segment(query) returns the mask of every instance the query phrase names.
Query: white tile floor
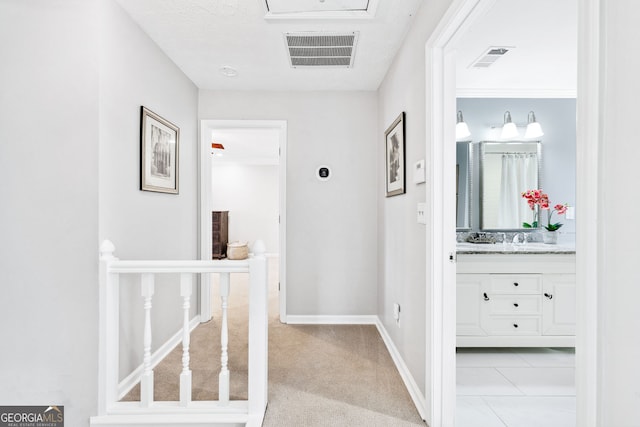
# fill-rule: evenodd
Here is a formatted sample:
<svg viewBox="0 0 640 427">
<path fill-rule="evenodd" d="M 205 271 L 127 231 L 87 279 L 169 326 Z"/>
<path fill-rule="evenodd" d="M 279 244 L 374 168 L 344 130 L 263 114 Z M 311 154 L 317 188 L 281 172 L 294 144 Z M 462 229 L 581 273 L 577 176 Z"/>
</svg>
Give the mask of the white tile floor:
<svg viewBox="0 0 640 427">
<path fill-rule="evenodd" d="M 458 348 L 457 353 L 457 390 L 456 427 L 575 427 L 575 353 L 573 349 L 561 348 Z"/>
</svg>

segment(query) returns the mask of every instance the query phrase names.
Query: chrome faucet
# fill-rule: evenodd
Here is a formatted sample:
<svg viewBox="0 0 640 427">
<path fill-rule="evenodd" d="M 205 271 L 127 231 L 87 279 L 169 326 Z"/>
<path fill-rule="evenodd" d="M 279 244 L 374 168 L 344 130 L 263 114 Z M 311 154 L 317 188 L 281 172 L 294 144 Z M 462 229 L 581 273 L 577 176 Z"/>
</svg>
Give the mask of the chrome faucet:
<svg viewBox="0 0 640 427">
<path fill-rule="evenodd" d="M 514 234 L 512 242 L 515 245 L 522 245 L 526 243 L 527 241 L 526 237 L 524 233 L 517 233 L 515 234 Z"/>
</svg>

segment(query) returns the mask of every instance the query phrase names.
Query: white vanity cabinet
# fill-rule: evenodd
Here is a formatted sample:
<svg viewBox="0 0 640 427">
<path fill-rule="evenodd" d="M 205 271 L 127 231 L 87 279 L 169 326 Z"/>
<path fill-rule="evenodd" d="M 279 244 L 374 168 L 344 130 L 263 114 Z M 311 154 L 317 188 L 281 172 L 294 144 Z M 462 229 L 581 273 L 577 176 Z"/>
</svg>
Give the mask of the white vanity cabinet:
<svg viewBox="0 0 640 427">
<path fill-rule="evenodd" d="M 516 347 L 520 346 L 571 347 L 575 345 L 575 254 L 515 254 L 459 254 L 457 260 L 457 287 L 456 291 L 457 347 Z"/>
<path fill-rule="evenodd" d="M 547 300 L 543 305 L 543 335 L 575 335 L 576 303 L 576 289 L 575 274 L 547 274 L 544 279 L 543 288 L 543 300 Z"/>
<path fill-rule="evenodd" d="M 482 327 L 481 316 L 482 318 L 482 308 L 483 304 L 479 302 L 479 296 L 483 294 L 483 291 L 486 287 L 487 275 L 465 274 L 457 274 L 456 293 L 456 302 L 457 306 L 456 317 L 456 332 L 458 336 L 479 336 L 486 335 Z"/>
</svg>

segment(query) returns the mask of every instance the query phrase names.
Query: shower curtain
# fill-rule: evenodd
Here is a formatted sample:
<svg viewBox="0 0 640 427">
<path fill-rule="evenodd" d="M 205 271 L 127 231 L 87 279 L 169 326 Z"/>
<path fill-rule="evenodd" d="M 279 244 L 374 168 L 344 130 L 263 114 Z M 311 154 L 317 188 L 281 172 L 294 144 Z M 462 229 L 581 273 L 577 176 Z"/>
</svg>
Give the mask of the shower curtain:
<svg viewBox="0 0 640 427">
<path fill-rule="evenodd" d="M 526 202 L 521 196 L 522 192 L 532 189 L 536 189 L 538 185 L 538 173 L 537 156 L 534 152 L 524 154 L 502 154 L 502 171 L 500 197 L 500 205 L 498 215 L 499 228 L 522 228 L 522 222 L 532 222 L 533 218 L 533 214 Z"/>
</svg>

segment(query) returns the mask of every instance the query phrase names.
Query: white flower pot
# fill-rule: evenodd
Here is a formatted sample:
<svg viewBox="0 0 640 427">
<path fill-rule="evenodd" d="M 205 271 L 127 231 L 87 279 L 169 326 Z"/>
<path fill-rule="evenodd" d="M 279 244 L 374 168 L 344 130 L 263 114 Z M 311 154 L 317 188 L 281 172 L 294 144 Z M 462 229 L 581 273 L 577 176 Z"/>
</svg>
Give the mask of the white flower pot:
<svg viewBox="0 0 640 427">
<path fill-rule="evenodd" d="M 545 231 L 542 233 L 543 241 L 546 244 L 557 244 L 558 240 L 558 234 L 560 234 L 556 231 Z"/>
</svg>

